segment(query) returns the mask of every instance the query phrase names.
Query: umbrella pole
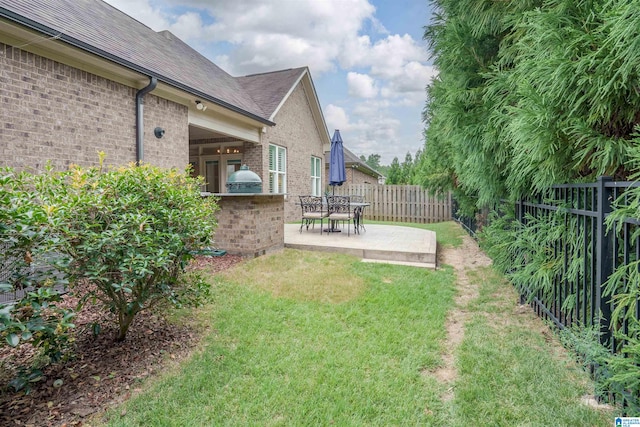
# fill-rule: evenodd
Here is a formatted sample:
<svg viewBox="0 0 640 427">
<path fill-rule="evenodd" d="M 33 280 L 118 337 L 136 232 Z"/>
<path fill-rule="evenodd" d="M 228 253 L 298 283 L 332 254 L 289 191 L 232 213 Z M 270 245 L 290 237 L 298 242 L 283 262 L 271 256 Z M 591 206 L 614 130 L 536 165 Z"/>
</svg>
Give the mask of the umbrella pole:
<svg viewBox="0 0 640 427">
<path fill-rule="evenodd" d="M 335 227 L 335 222 L 337 221 L 333 221 L 329 220 L 329 228 L 323 231 L 330 233 L 333 232 L 341 232 L 341 230 L 340 230 Z M 331 185 L 332 187 L 332 195 L 335 195 L 335 185 Z M 327 200 L 327 207 L 329 206 Z"/>
</svg>

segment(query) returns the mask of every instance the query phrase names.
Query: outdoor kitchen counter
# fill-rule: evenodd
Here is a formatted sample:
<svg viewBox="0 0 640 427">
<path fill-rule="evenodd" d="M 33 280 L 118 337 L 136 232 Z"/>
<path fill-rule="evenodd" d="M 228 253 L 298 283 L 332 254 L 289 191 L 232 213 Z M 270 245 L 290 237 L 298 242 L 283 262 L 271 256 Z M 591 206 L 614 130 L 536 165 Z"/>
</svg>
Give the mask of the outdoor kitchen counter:
<svg viewBox="0 0 640 427">
<path fill-rule="evenodd" d="M 218 223 L 214 238 L 214 246 L 218 249 L 223 249 L 232 254 L 241 255 L 245 257 L 255 257 L 284 248 L 284 194 L 258 193 L 202 193 L 203 196 L 213 196 L 217 198 L 220 209 L 217 215 Z"/>
</svg>

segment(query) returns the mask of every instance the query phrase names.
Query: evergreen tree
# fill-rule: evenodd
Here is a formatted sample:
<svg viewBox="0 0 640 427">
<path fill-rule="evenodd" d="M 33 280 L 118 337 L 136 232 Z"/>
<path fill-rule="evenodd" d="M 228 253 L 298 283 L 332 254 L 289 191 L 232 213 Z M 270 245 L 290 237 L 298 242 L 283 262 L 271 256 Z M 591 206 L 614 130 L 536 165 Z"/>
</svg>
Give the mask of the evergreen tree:
<svg viewBox="0 0 640 427">
<path fill-rule="evenodd" d="M 417 181 L 435 191 L 453 189 L 458 199 L 468 208 L 491 204 L 502 198 L 516 198 L 524 192 L 536 191 L 557 183 L 594 179 L 598 175 L 607 174 L 624 179 L 631 173 L 630 153 L 639 142 L 640 98 L 640 1 L 598 0 L 579 2 L 567 0 L 527 0 L 504 2 L 485 0 L 434 0 L 434 4 L 439 13 L 424 32 L 440 74 L 428 88 L 428 102 L 423 113 L 426 124 L 424 154 L 419 163 Z"/>
<path fill-rule="evenodd" d="M 424 152 L 420 149 L 418 149 L 414 157 L 412 169 L 412 178 L 408 184 L 415 185 L 420 185 L 419 176 L 420 166 L 423 161 Z"/>
<path fill-rule="evenodd" d="M 386 179 L 386 184 L 391 185 L 400 184 L 402 179 L 402 169 L 400 165 L 399 161 L 397 157 L 395 157 L 390 165 L 388 173 Z"/>
<path fill-rule="evenodd" d="M 363 155 L 360 155 L 359 158 L 362 162 L 366 164 L 373 169 L 376 170 L 381 167 L 380 162 L 381 156 L 378 154 L 371 154 L 367 157 Z"/>
<path fill-rule="evenodd" d="M 411 153 L 407 152 L 405 159 L 401 166 L 401 178 L 399 184 L 410 184 L 412 180 L 414 167 L 413 160 Z"/>
</svg>

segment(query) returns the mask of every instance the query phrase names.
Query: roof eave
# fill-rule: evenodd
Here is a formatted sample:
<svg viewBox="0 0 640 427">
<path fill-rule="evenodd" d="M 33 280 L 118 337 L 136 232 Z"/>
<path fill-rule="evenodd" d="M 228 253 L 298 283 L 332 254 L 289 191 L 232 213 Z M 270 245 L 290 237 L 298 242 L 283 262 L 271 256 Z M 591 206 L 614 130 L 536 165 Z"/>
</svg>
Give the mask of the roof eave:
<svg viewBox="0 0 640 427">
<path fill-rule="evenodd" d="M 308 83 L 310 87 L 312 93 L 313 101 L 313 106 L 315 107 L 320 123 L 320 127 L 323 129 L 318 129 L 321 134 L 324 133 L 326 140 L 330 142 L 331 138 L 326 123 L 315 87 L 310 73 L 308 68 L 305 69 L 305 74 L 308 78 Z"/>
<path fill-rule="evenodd" d="M 349 162 L 352 168 L 371 176 L 374 177 L 378 178 L 384 176 L 364 163 L 353 162 Z"/>
<path fill-rule="evenodd" d="M 203 100 L 210 102 L 237 113 L 263 124 L 271 126 L 276 125 L 273 121 L 250 112 L 191 87 L 124 59 L 63 33 L 11 11 L 4 8 L 0 7 L 0 17 L 19 25 L 48 36 L 53 37 L 78 49 L 92 54 L 123 67 L 149 77 L 156 77 L 158 81 L 177 88 Z"/>
</svg>

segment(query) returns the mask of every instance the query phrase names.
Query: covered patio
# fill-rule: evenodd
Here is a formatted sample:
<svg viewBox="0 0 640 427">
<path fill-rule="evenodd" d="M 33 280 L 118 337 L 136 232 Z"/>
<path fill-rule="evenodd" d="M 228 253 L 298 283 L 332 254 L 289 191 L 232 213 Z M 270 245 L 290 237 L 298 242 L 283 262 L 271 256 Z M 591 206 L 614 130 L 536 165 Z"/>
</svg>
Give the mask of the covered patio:
<svg viewBox="0 0 640 427">
<path fill-rule="evenodd" d="M 407 265 L 428 268 L 436 268 L 436 233 L 432 231 L 410 227 L 373 224 L 365 224 L 366 230 L 359 234 L 347 235 L 346 231 L 335 233 L 320 233 L 320 224 L 316 224 L 315 228 L 303 228 L 300 234 L 300 224 L 291 223 L 284 226 L 284 247 L 307 250 L 334 252 L 339 252 L 359 257 L 368 262 L 380 262 Z"/>
</svg>

